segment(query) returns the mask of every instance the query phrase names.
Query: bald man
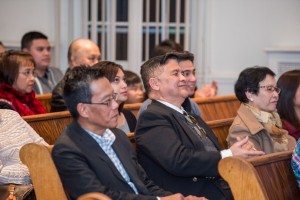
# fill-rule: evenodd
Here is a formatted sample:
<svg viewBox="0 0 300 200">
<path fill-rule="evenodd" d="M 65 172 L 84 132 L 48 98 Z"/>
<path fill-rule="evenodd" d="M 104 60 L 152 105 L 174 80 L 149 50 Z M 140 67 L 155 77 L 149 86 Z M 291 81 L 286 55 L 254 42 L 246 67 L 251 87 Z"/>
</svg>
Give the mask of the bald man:
<svg viewBox="0 0 300 200">
<path fill-rule="evenodd" d="M 68 64 L 69 66 L 67 71 L 77 66 L 83 65 L 88 67 L 93 65 L 100 61 L 101 55 L 101 53 L 99 47 L 92 41 L 88 39 L 84 38 L 80 38 L 73 41 L 71 43 L 68 50 Z M 64 78 L 56 85 L 52 92 L 51 107 L 51 112 L 57 112 L 67 110 L 67 107 L 63 98 L 63 96 Z"/>
</svg>

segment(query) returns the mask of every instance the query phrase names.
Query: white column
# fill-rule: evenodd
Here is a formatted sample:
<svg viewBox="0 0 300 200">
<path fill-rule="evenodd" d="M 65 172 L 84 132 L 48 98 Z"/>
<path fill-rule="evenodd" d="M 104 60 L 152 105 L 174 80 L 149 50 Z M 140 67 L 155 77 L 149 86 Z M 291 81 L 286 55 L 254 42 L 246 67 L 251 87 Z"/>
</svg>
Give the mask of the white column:
<svg viewBox="0 0 300 200">
<path fill-rule="evenodd" d="M 129 16 L 128 41 L 128 69 L 139 73 L 141 64 L 142 64 L 142 24 L 143 12 L 142 14 L 143 6 L 143 1 L 141 0 L 130 0 L 129 3 Z"/>
</svg>

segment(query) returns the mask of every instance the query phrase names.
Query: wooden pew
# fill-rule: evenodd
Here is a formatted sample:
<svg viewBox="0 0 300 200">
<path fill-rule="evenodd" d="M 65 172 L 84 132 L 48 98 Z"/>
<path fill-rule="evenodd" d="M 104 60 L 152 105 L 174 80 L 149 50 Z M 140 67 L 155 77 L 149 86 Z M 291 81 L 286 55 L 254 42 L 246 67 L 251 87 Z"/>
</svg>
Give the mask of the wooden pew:
<svg viewBox="0 0 300 200">
<path fill-rule="evenodd" d="M 60 135 L 63 131 L 66 126 L 72 121 L 72 117 L 69 111 L 61 111 L 63 112 L 58 112 L 42 114 L 37 115 L 25 116 L 23 118 L 45 141 L 49 144 L 54 144 L 56 140 Z M 226 139 L 228 134 L 229 128 L 232 123 L 234 118 L 227 119 L 223 119 L 219 120 L 209 121 L 207 123 L 213 131 L 218 138 L 220 145 L 222 149 L 227 149 L 227 144 Z M 134 133 L 129 133 L 129 137 L 134 147 L 135 143 L 134 138 Z"/>
<path fill-rule="evenodd" d="M 136 103 L 132 104 L 124 104 L 124 108 L 130 110 L 135 116 L 137 119 L 137 115 L 140 108 L 142 104 L 143 103 Z"/>
<path fill-rule="evenodd" d="M 43 139 L 49 144 L 54 144 L 54 143 L 59 136 L 63 131 L 66 126 L 72 121 L 72 117 L 69 111 L 61 111 L 63 112 L 59 112 L 42 114 L 28 116 L 24 116 L 23 118 Z"/>
<path fill-rule="evenodd" d="M 220 161 L 219 166 L 219 171 L 221 175 L 230 185 L 235 200 L 250 200 L 254 199 L 265 200 L 281 200 L 285 199 L 292 200 L 300 199 L 300 193 L 297 182 L 291 167 L 291 159 L 292 151 L 287 151 L 283 152 L 275 153 L 249 159 L 245 159 L 236 157 L 229 157 Z"/>
<path fill-rule="evenodd" d="M 52 93 L 47 93 L 49 94 L 44 94 L 36 95 L 36 97 L 43 105 L 46 109 L 48 113 L 49 113 L 51 109 L 51 105 L 50 102 L 52 97 Z"/>
<path fill-rule="evenodd" d="M 226 139 L 228 135 L 229 129 L 234 119 L 235 118 L 230 118 L 226 119 L 221 119 L 217 120 L 209 121 L 206 122 L 210 128 L 211 128 L 218 139 L 221 149 L 227 149 L 228 147 Z"/>
<path fill-rule="evenodd" d="M 228 95 L 224 96 L 219 96 L 203 98 L 193 98 L 193 99 L 198 105 L 201 112 L 202 119 L 205 121 L 209 121 L 214 120 L 223 119 L 235 117 L 238 114 L 236 113 L 240 105 L 240 103 L 238 99 L 237 99 L 235 95 Z"/>
<path fill-rule="evenodd" d="M 56 199 L 64 200 L 68 199 L 66 194 L 63 188 L 63 186 L 56 168 L 54 163 L 50 154 L 52 147 L 47 148 L 46 146 L 40 144 L 34 143 L 30 143 L 23 146 L 20 150 L 20 158 L 23 163 L 28 167 L 33 184 L 37 200 L 58 200 Z"/>
</svg>

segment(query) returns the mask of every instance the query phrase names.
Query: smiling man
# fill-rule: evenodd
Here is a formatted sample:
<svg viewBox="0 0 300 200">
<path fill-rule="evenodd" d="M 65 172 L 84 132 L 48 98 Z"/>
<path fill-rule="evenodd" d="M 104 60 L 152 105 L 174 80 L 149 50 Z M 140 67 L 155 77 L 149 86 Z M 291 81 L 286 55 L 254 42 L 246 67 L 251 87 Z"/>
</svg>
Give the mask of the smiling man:
<svg viewBox="0 0 300 200">
<path fill-rule="evenodd" d="M 139 162 L 144 168 L 150 178 L 158 185 L 172 192 L 179 192 L 185 195 L 190 194 L 198 196 L 204 196 L 210 199 L 232 199 L 231 192 L 226 182 L 222 180 L 218 172 L 218 162 L 223 158 L 230 156 L 237 156 L 246 157 L 254 155 L 261 155 L 264 153 L 260 151 L 248 150 L 253 147 L 248 142 L 246 138 L 237 142 L 229 149 L 220 151 L 218 141 L 211 129 L 201 118 L 197 120 L 182 108 L 182 104 L 189 94 L 191 87 L 180 64 L 184 58 L 186 54 L 178 53 L 169 53 L 165 55 L 152 58 L 143 64 L 141 68 L 141 73 L 144 85 L 147 90 L 152 92 L 155 98 L 145 111 L 139 117 L 136 130 L 136 144 Z"/>
<path fill-rule="evenodd" d="M 193 96 L 197 82 L 197 78 L 195 74 L 196 69 L 195 68 L 193 63 L 194 59 L 194 55 L 191 53 L 186 51 L 181 53 L 180 54 L 180 60 L 178 61 L 179 67 L 180 65 L 182 75 L 186 78 L 186 80 L 188 95 L 185 99 L 182 104 L 182 106 L 186 111 L 191 113 L 194 117 L 199 118 L 201 117 L 201 114 L 197 104 L 190 98 L 188 97 L 192 96 Z M 145 101 L 143 103 L 140 109 L 139 108 L 138 117 L 139 117 L 142 112 L 147 108 L 150 103 L 151 105 L 151 99 L 155 99 L 154 92 L 153 94 L 152 90 L 147 90 L 146 88 L 146 94 L 147 92 L 149 98 Z"/>
</svg>

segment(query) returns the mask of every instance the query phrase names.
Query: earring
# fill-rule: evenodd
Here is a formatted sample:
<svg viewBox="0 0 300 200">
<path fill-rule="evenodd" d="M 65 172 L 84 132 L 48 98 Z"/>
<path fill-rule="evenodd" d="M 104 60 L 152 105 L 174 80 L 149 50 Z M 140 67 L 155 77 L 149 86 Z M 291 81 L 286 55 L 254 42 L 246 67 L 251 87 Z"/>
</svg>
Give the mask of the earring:
<svg viewBox="0 0 300 200">
<path fill-rule="evenodd" d="M 254 101 L 253 98 L 250 98 L 250 101 L 253 102 Z"/>
</svg>

